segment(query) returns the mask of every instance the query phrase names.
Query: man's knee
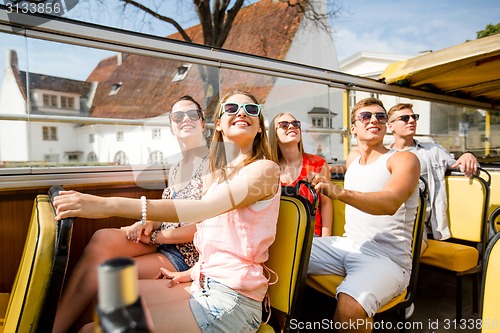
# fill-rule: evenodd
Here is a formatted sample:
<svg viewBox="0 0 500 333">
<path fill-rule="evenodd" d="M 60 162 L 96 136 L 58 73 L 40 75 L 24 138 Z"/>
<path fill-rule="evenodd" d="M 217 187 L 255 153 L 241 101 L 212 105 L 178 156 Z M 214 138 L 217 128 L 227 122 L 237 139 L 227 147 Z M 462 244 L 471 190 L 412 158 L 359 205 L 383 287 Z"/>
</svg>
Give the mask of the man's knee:
<svg viewBox="0 0 500 333">
<path fill-rule="evenodd" d="M 356 318 L 368 318 L 368 315 L 365 310 L 359 302 L 351 296 L 347 294 L 343 293 L 339 293 L 337 297 L 338 298 L 337 309 L 337 313 L 341 319 L 345 319 Z"/>
</svg>

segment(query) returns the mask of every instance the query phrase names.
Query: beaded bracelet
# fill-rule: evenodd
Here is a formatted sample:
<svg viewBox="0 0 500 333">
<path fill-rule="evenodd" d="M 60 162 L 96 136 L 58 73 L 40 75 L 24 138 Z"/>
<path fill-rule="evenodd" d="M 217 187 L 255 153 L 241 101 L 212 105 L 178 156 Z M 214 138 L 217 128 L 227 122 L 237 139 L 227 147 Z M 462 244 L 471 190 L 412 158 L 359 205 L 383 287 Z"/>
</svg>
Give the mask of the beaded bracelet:
<svg viewBox="0 0 500 333">
<path fill-rule="evenodd" d="M 161 230 L 157 229 L 153 231 L 150 236 L 149 244 L 152 245 L 156 246 L 159 245 L 157 241 L 157 238 L 158 234 L 160 231 Z"/>
<path fill-rule="evenodd" d="M 141 207 L 142 205 L 141 213 L 142 211 L 141 218 L 141 224 L 143 227 L 146 223 L 147 217 L 147 200 L 145 196 L 141 196 Z"/>
</svg>

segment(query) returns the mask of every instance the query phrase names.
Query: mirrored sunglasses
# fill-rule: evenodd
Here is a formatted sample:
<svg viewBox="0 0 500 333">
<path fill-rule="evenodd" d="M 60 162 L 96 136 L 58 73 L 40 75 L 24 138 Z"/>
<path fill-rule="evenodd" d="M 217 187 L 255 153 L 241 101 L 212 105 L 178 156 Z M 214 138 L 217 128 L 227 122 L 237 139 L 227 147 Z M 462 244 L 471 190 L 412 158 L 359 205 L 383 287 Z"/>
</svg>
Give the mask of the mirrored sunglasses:
<svg viewBox="0 0 500 333">
<path fill-rule="evenodd" d="M 189 110 L 187 111 L 179 111 L 171 112 L 170 115 L 170 120 L 175 123 L 179 123 L 183 121 L 187 115 L 191 121 L 196 121 L 200 119 L 201 117 L 201 111 L 199 110 Z"/>
<path fill-rule="evenodd" d="M 364 112 L 360 112 L 356 120 L 358 120 L 364 124 L 366 124 L 370 122 L 373 116 L 374 115 L 378 122 L 382 124 L 383 124 L 387 123 L 388 119 L 388 115 L 384 112 L 379 112 L 373 113 L 366 111 Z"/>
<path fill-rule="evenodd" d="M 419 114 L 413 114 L 409 115 L 404 115 L 400 116 L 395 119 L 391 121 L 391 123 L 397 121 L 397 120 L 401 120 L 406 123 L 408 123 L 410 119 L 410 117 L 417 121 L 419 120 Z"/>
<path fill-rule="evenodd" d="M 295 120 L 293 121 L 281 121 L 277 123 L 278 127 L 284 130 L 288 129 L 290 124 L 294 127 L 298 129 L 302 128 L 301 127 L 301 123 L 299 120 Z"/>
<path fill-rule="evenodd" d="M 219 118 L 225 113 L 228 115 L 233 115 L 237 114 L 240 108 L 244 108 L 243 109 L 248 116 L 253 116 L 255 117 L 260 115 L 261 109 L 261 105 L 252 103 L 241 104 L 237 103 L 223 103 L 220 110 L 219 114 Z"/>
</svg>

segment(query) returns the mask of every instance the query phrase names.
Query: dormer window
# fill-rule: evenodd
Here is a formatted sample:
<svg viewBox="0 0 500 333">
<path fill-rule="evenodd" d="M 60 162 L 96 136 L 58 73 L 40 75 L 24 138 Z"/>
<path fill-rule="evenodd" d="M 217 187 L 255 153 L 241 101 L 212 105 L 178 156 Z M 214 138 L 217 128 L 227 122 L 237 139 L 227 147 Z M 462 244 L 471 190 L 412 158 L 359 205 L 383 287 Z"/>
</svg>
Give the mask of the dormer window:
<svg viewBox="0 0 500 333">
<path fill-rule="evenodd" d="M 57 95 L 45 94 L 43 94 L 43 106 L 46 107 L 50 107 L 57 108 L 58 106 L 57 100 L 58 100 Z"/>
<path fill-rule="evenodd" d="M 183 80 L 186 76 L 188 72 L 192 65 L 193 64 L 183 64 L 177 68 L 177 71 L 172 80 L 172 82 L 175 82 Z"/>
<path fill-rule="evenodd" d="M 152 139 L 161 139 L 161 129 L 153 129 L 152 132 Z"/>
<path fill-rule="evenodd" d="M 74 97 L 61 96 L 61 108 L 70 109 L 74 109 L 75 103 L 75 101 Z"/>
<path fill-rule="evenodd" d="M 117 82 L 119 83 L 115 83 L 112 87 L 111 90 L 108 95 L 116 95 L 120 89 L 123 83 L 121 82 Z"/>
<path fill-rule="evenodd" d="M 318 128 L 333 128 L 333 119 L 337 114 L 324 107 L 313 107 L 308 113 L 311 119 L 311 123 L 313 127 Z"/>
<path fill-rule="evenodd" d="M 312 123 L 313 127 L 322 128 L 324 127 L 323 118 L 312 118 Z"/>
</svg>

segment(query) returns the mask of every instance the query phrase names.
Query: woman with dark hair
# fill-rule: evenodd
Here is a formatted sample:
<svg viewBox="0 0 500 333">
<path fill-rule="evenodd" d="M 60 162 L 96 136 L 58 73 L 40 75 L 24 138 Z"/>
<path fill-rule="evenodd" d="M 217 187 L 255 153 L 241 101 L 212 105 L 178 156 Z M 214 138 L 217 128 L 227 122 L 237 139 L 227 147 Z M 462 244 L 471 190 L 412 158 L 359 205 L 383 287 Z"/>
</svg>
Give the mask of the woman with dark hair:
<svg viewBox="0 0 500 333">
<path fill-rule="evenodd" d="M 120 229 L 107 228 L 96 231 L 71 275 L 63 292 L 57 313 L 53 332 L 66 332 L 77 318 L 81 315 L 95 297 L 97 292 L 97 267 L 106 260 L 119 256 L 125 256 L 134 257 L 140 279 L 151 279 L 157 276 L 162 266 L 172 271 L 185 271 L 194 265 L 198 259 L 198 253 L 193 244 L 193 236 L 196 229 L 194 224 L 178 223 L 146 221 L 144 226 L 140 220 L 131 226 Z M 200 104 L 191 97 L 186 95 L 176 100 L 172 105 L 169 114 L 171 131 L 177 139 L 181 150 L 183 159 L 171 167 L 169 173 L 168 186 L 162 194 L 162 199 L 200 199 L 203 189 L 202 176 L 206 175 L 208 168 L 208 148 L 204 133 L 205 123 Z M 139 242 L 139 237 L 142 233 L 153 236 L 159 245 L 152 245 Z"/>
</svg>

